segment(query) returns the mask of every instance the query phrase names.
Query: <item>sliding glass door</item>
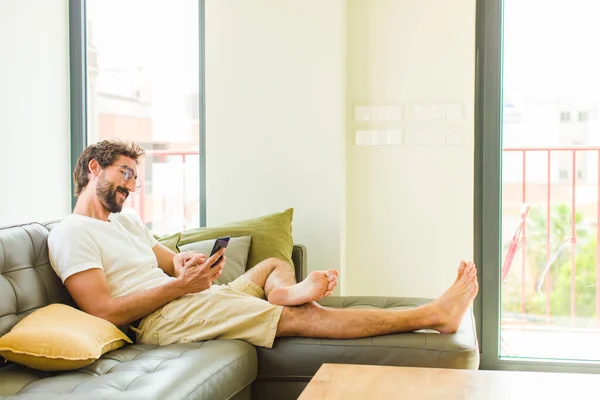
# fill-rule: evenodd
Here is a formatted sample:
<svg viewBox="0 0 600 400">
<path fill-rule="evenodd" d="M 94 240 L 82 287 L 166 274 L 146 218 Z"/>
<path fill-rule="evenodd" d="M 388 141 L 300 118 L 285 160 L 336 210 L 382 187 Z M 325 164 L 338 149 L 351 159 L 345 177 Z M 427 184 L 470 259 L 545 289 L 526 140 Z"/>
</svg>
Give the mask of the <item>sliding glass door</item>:
<svg viewBox="0 0 600 400">
<path fill-rule="evenodd" d="M 479 198 L 478 233 L 482 236 L 480 259 L 483 271 L 482 346 L 484 368 L 596 370 L 594 363 L 600 361 L 600 245 L 600 184 L 600 54 L 595 43 L 600 36 L 600 26 L 596 21 L 600 11 L 600 3 L 594 0 L 496 0 L 479 2 L 478 17 L 478 157 L 483 171 L 476 179 L 482 192 Z M 493 182 L 492 190 L 484 190 L 484 182 Z"/>
</svg>

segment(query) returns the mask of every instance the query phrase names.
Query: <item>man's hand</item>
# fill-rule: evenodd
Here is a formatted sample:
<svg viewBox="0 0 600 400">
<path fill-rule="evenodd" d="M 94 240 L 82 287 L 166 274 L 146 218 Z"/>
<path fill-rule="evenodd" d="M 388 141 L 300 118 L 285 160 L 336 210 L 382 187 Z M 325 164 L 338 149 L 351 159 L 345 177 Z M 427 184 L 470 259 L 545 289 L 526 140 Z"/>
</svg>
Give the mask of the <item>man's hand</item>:
<svg viewBox="0 0 600 400">
<path fill-rule="evenodd" d="M 221 249 L 212 256 L 208 258 L 203 254 L 199 253 L 195 253 L 192 257 L 188 259 L 180 269 L 177 278 L 183 290 L 187 293 L 197 293 L 205 290 L 211 287 L 213 281 L 219 278 L 226 260 L 224 254 L 226 249 Z M 210 268 L 222 255 L 223 257 L 214 267 Z"/>
<path fill-rule="evenodd" d="M 195 251 L 186 251 L 175 255 L 173 259 L 174 273 L 174 277 L 178 277 L 183 267 L 187 263 L 195 257 L 197 257 L 195 263 L 200 264 L 206 261 L 206 255 Z"/>
</svg>

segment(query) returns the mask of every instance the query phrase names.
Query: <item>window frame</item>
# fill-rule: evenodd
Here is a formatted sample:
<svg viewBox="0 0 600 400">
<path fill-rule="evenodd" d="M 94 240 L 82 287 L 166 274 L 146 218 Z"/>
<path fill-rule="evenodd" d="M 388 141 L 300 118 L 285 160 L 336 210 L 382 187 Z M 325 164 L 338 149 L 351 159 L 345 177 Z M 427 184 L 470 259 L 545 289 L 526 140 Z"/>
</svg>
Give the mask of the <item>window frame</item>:
<svg viewBox="0 0 600 400">
<path fill-rule="evenodd" d="M 583 373 L 600 373 L 600 362 L 588 362 L 573 360 L 553 360 L 504 358 L 500 358 L 500 301 L 501 229 L 502 207 L 501 199 L 502 187 L 502 130 L 503 66 L 502 62 L 503 48 L 503 0 L 476 0 L 476 71 L 475 94 L 475 148 L 474 201 L 474 247 L 475 260 L 479 268 L 480 291 L 474 304 L 481 355 L 480 370 L 504 370 Z"/>
<path fill-rule="evenodd" d="M 69 0 L 69 44 L 70 58 L 69 62 L 70 82 L 70 146 L 71 172 L 75 167 L 79 156 L 88 144 L 87 139 L 87 27 L 86 0 Z M 206 158 L 205 75 L 205 0 L 198 0 L 199 64 L 199 100 L 198 104 L 199 138 L 199 227 L 206 227 Z M 71 176 L 71 209 L 75 207 L 77 199 L 74 195 L 74 185 L 73 176 Z"/>
</svg>

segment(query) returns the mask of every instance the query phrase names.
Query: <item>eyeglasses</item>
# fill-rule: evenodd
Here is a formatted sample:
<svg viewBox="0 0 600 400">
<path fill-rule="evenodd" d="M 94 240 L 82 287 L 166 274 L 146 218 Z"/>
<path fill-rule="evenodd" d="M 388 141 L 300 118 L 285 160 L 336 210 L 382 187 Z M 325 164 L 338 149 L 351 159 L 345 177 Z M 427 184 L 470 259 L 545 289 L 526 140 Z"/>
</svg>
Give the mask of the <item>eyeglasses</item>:
<svg viewBox="0 0 600 400">
<path fill-rule="evenodd" d="M 135 179 L 135 189 L 137 190 L 141 188 L 141 183 L 138 179 L 137 175 L 135 176 L 134 177 L 134 172 L 129 166 L 125 165 L 117 165 L 118 167 L 123 168 L 120 172 L 122 173 L 124 178 L 126 182 L 129 182 L 132 178 Z"/>
</svg>

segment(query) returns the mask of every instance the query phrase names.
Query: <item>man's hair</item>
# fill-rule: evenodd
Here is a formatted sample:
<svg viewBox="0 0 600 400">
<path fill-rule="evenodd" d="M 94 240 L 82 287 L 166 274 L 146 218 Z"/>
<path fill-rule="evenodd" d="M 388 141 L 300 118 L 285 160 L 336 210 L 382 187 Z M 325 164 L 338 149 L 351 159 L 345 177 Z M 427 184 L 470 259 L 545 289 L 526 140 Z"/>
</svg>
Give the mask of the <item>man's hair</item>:
<svg viewBox="0 0 600 400">
<path fill-rule="evenodd" d="M 95 159 L 100 165 L 103 170 L 113 164 L 121 155 L 132 159 L 138 164 L 138 158 L 144 155 L 144 150 L 138 145 L 132 142 L 115 139 L 113 140 L 106 140 L 88 146 L 81 154 L 78 160 L 73 174 L 75 195 L 78 197 L 89 182 L 89 171 L 88 166 L 91 160 Z"/>
</svg>

